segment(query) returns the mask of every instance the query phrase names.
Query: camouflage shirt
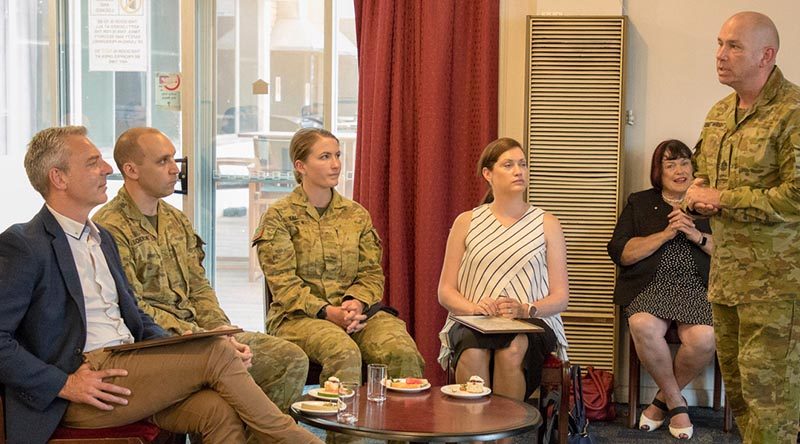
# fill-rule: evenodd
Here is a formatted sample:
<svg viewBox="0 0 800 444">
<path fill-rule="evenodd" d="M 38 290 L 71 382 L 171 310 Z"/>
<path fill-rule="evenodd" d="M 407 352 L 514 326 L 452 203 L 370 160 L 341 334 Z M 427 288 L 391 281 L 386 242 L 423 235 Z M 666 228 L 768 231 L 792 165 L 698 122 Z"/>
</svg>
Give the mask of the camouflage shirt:
<svg viewBox="0 0 800 444">
<path fill-rule="evenodd" d="M 361 205 L 334 192 L 328 209 L 320 216 L 317 210 L 309 201 L 302 187 L 298 186 L 290 195 L 273 204 L 262 217 L 253 239 L 253 245 L 257 247 L 259 260 L 268 282 L 273 298 L 268 315 L 267 331 L 274 332 L 285 318 L 315 317 L 321 308 L 328 304 L 339 306 L 347 294 L 371 306 L 382 299 L 384 278 L 380 263 L 382 252 L 379 238 L 368 213 Z"/>
<path fill-rule="evenodd" d="M 178 335 L 187 330 L 200 331 L 231 323 L 220 307 L 215 292 L 211 287 L 201 263 L 204 256 L 203 242 L 194 231 L 187 217 L 180 211 L 162 200 L 158 203 L 157 232 L 142 213 L 123 186 L 115 198 L 102 207 L 94 216 L 93 220 L 111 232 L 118 246 L 125 272 L 143 311 L 149 315 L 162 327 Z"/>
<path fill-rule="evenodd" d="M 743 303 L 798 299 L 800 284 L 800 88 L 784 78 L 780 70 L 775 67 L 755 103 L 736 120 L 737 97 L 734 93 L 715 104 L 708 114 L 693 158 L 697 177 L 704 178 L 710 186 L 720 190 L 723 210 L 711 220 L 715 246 L 711 261 L 708 296 L 712 302 L 727 305 Z"/>
</svg>

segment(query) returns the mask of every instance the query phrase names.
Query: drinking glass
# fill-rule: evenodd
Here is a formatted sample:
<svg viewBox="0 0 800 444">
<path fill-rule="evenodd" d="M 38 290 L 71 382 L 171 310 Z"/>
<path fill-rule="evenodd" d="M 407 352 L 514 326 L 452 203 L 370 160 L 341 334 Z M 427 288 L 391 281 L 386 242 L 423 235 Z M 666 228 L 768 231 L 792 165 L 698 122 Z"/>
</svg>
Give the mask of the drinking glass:
<svg viewBox="0 0 800 444">
<path fill-rule="evenodd" d="M 387 377 L 387 365 L 381 364 L 368 364 L 367 381 L 367 398 L 369 401 L 382 402 L 386 400 L 386 391 L 385 380 Z"/>
<path fill-rule="evenodd" d="M 359 403 L 359 384 L 354 382 L 341 382 L 339 388 L 338 408 L 337 419 L 338 422 L 346 424 L 354 424 L 358 421 Z"/>
</svg>

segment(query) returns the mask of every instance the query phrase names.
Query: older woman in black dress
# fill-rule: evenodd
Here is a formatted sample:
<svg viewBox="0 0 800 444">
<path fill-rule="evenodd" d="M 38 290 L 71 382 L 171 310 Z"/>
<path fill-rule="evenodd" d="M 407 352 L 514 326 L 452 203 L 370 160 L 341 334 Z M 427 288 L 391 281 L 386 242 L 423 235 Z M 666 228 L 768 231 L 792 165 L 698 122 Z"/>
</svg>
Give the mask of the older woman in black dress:
<svg viewBox="0 0 800 444">
<path fill-rule="evenodd" d="M 683 197 L 692 180 L 691 150 L 679 140 L 667 140 L 658 145 L 653 155 L 651 169 L 651 189 L 631 194 L 615 228 L 613 236 L 607 247 L 610 258 L 621 267 L 616 285 L 614 302 L 624 307 L 633 340 L 641 361 L 660 389 L 654 400 L 640 415 L 640 430 L 651 431 L 658 429 L 670 415 L 669 431 L 675 438 L 690 439 L 694 431 L 680 390 L 699 374 L 712 359 L 715 349 L 711 308 L 706 296 L 710 258 L 713 248 L 713 240 L 707 220 L 693 220 L 680 209 Z M 664 338 L 666 332 L 673 320 L 677 325 L 677 331 L 682 343 L 674 359 Z"/>
</svg>

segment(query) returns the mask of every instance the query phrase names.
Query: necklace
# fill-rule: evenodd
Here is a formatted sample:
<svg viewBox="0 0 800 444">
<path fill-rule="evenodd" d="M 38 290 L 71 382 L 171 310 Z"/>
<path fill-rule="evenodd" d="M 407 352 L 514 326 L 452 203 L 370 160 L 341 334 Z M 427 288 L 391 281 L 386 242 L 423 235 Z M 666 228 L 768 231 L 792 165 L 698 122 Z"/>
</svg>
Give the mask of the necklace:
<svg viewBox="0 0 800 444">
<path fill-rule="evenodd" d="M 672 206 L 677 206 L 681 205 L 683 201 L 683 197 L 679 199 L 675 199 L 669 198 L 662 192 L 662 199 L 668 203 L 674 205 Z"/>
</svg>

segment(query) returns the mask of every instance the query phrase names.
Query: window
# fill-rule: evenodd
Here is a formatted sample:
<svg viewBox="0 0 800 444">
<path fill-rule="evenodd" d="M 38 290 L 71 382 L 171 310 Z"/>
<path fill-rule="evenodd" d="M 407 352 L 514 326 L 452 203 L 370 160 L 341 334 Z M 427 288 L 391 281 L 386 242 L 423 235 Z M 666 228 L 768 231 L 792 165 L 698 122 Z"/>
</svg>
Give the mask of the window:
<svg viewBox="0 0 800 444">
<path fill-rule="evenodd" d="M 70 4 L 67 36 L 68 73 L 64 80 L 66 88 L 65 123 L 87 126 L 90 137 L 114 169 L 108 192 L 109 199 L 114 197 L 122 184 L 118 169 L 113 160 L 113 147 L 118 136 L 129 128 L 147 126 L 158 128 L 174 142 L 177 152 L 176 157 L 181 157 L 181 113 L 179 107 L 170 107 L 158 98 L 160 75 L 180 72 L 180 0 L 166 0 L 129 2 L 125 9 L 122 2 L 112 1 L 81 0 Z M 174 194 L 166 200 L 179 209 L 183 206 L 182 195 Z"/>
<path fill-rule="evenodd" d="M 263 281 L 255 250 L 251 249 L 249 241 L 258 224 L 261 214 L 275 201 L 283 197 L 296 186 L 289 154 L 289 141 L 296 130 L 306 127 L 323 127 L 331 129 L 341 141 L 343 164 L 338 190 L 345 196 L 352 197 L 355 139 L 357 116 L 357 58 L 353 1 L 347 0 L 216 0 L 216 72 L 214 76 L 216 113 L 214 172 L 214 243 L 216 277 L 215 286 L 222 305 L 234 322 L 247 329 L 260 330 L 264 328 Z M 269 84 L 267 93 L 258 89 L 257 82 Z"/>
<path fill-rule="evenodd" d="M 3 61 L 0 70 L 0 176 L 4 182 L 2 188 L 4 208 L 13 210 L 0 213 L 0 230 L 4 230 L 12 224 L 32 217 L 44 203 L 41 197 L 30 187 L 23 166 L 23 161 L 28 141 L 38 131 L 56 123 L 56 79 L 48 74 L 55 72 L 53 58 L 55 47 L 52 40 L 55 33 L 47 27 L 53 13 L 47 7 L 47 2 L 5 1 L 0 3 L 0 55 Z"/>
</svg>

